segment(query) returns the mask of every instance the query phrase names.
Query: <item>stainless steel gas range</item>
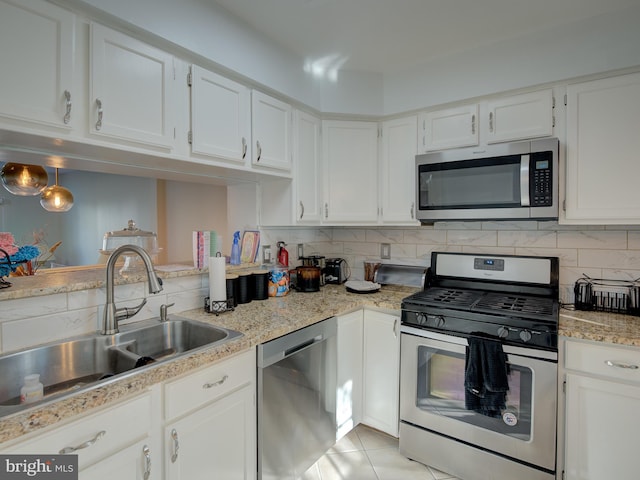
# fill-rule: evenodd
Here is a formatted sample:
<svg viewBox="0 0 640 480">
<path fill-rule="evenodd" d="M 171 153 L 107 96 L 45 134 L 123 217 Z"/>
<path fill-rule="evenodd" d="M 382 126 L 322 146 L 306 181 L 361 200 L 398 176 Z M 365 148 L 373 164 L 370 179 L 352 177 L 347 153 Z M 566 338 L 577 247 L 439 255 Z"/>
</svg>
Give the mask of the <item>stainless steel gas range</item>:
<svg viewBox="0 0 640 480">
<path fill-rule="evenodd" d="M 554 257 L 499 256 L 434 252 L 425 289 L 404 299 L 402 306 L 401 347 L 400 450 L 406 456 L 466 480 L 510 480 L 517 478 L 532 480 L 551 480 L 555 478 L 556 460 L 558 284 L 558 259 Z"/>
</svg>

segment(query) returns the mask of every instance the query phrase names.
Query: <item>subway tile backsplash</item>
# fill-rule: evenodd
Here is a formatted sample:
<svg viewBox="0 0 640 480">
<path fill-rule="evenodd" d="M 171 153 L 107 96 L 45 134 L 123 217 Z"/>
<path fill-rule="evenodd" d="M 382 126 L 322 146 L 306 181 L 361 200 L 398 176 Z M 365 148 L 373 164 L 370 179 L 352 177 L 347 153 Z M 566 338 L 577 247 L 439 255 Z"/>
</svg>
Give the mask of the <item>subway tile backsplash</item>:
<svg viewBox="0 0 640 480">
<path fill-rule="evenodd" d="M 470 222 L 439 222 L 433 225 L 416 227 L 350 227 L 266 228 L 262 230 L 263 242 L 273 244 L 280 240 L 290 243 L 292 238 L 313 238 L 312 242 L 305 242 L 304 255 L 324 255 L 328 257 L 344 257 L 351 268 L 351 278 L 360 279 L 364 277 L 363 261 L 379 259 L 380 243 L 391 243 L 391 259 L 382 262 L 407 264 L 428 265 L 432 251 L 449 251 L 488 254 L 509 254 L 560 257 L 560 292 L 561 302 L 573 303 L 573 284 L 584 274 L 594 278 L 635 280 L 640 277 L 640 228 L 636 226 L 564 226 L 552 221 L 474 221 Z M 291 264 L 295 261 L 295 250 L 290 249 Z M 321 231 L 322 235 L 313 232 Z"/>
</svg>

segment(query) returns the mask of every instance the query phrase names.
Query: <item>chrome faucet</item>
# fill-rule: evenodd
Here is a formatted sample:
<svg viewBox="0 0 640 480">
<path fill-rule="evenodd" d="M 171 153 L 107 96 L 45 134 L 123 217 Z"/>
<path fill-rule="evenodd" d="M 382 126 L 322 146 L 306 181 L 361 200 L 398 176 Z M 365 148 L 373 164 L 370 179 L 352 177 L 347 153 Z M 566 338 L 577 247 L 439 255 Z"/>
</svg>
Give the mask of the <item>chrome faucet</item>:
<svg viewBox="0 0 640 480">
<path fill-rule="evenodd" d="M 122 253 L 134 253 L 139 255 L 144 263 L 148 279 L 149 287 L 149 293 L 159 293 L 162 289 L 162 283 L 155 273 L 150 256 L 144 249 L 136 245 L 122 245 L 112 252 L 108 259 L 106 267 L 106 302 L 103 317 L 103 323 L 101 334 L 106 335 L 110 335 L 118 333 L 118 321 L 132 317 L 138 313 L 146 303 L 147 299 L 143 299 L 142 303 L 135 307 L 131 308 L 124 307 L 120 308 L 116 308 L 114 301 L 114 273 L 116 261 Z"/>
</svg>

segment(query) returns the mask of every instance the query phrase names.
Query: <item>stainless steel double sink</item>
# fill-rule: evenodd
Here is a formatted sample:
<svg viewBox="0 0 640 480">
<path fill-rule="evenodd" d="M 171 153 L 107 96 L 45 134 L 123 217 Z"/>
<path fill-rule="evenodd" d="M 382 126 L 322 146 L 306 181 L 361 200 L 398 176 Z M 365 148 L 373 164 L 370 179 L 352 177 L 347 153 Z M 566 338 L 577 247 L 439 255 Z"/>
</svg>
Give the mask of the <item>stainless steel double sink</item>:
<svg viewBox="0 0 640 480">
<path fill-rule="evenodd" d="M 239 332 L 171 315 L 168 320 L 151 319 L 120 327 L 120 332 L 112 335 L 91 334 L 45 345 L 0 356 L 0 417 L 33 405 L 20 404 L 20 390 L 26 375 L 38 373 L 44 386 L 44 401 L 96 386 L 115 377 L 120 378 L 138 368 L 144 368 L 201 349 L 221 344 L 241 336 Z"/>
</svg>

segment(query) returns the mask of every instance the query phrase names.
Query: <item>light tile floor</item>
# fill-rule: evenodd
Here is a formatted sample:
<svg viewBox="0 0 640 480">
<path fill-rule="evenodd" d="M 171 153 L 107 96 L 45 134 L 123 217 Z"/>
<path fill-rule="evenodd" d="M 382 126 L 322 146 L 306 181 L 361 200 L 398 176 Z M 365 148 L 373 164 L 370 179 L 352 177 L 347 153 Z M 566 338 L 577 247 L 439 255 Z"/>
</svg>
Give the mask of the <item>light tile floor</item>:
<svg viewBox="0 0 640 480">
<path fill-rule="evenodd" d="M 344 437 L 302 476 L 300 480 L 446 480 L 457 480 L 456 478 L 437 470 L 410 460 L 399 453 L 398 448 L 398 440 L 379 431 L 360 425 Z"/>
</svg>

